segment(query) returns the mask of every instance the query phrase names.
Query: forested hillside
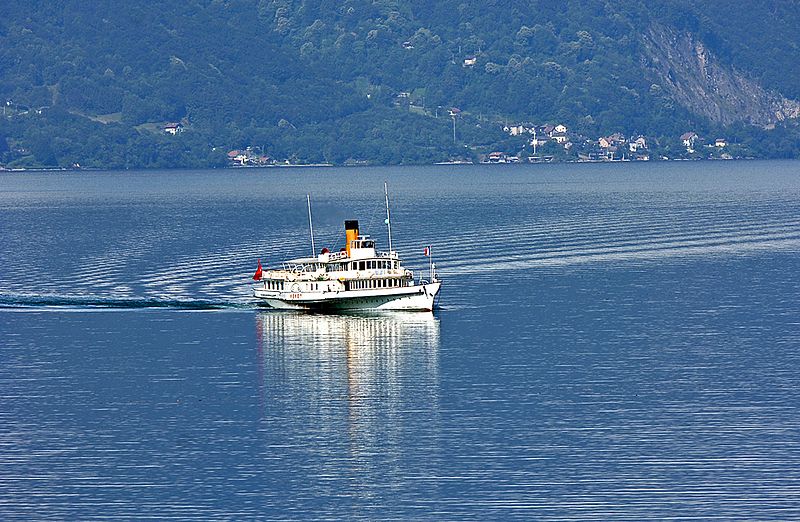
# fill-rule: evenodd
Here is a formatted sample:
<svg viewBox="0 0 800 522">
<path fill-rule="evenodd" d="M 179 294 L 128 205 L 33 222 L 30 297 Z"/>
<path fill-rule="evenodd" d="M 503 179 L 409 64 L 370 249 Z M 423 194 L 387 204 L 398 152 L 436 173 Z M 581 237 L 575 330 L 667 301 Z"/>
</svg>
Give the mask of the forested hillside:
<svg viewBox="0 0 800 522">
<path fill-rule="evenodd" d="M 0 166 L 166 167 L 227 166 L 229 150 L 249 148 L 265 160 L 298 163 L 420 163 L 473 158 L 495 149 L 515 155 L 530 145 L 502 129 L 512 123 L 561 124 L 568 126 L 572 141 L 581 146 L 605 134 L 645 135 L 659 156 L 681 152 L 678 136 L 688 131 L 737 143 L 744 156 L 798 157 L 800 149 L 796 119 L 800 97 L 800 68 L 796 67 L 800 37 L 800 3 L 788 0 L 754 0 L 741 9 L 706 0 L 474 1 L 370 0 L 185 0 L 180 2 L 32 1 L 0 4 L 0 99 L 5 103 L 0 125 Z M 182 132 L 165 133 L 167 123 L 180 123 Z M 557 158 L 568 153 L 548 144 Z"/>
</svg>

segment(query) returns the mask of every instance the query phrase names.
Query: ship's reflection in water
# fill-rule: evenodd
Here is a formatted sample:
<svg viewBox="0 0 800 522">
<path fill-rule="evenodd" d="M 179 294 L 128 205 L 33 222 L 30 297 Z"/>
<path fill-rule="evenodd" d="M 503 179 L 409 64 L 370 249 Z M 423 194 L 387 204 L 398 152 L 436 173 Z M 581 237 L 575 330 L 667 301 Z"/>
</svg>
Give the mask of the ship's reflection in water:
<svg viewBox="0 0 800 522">
<path fill-rule="evenodd" d="M 263 311 L 256 316 L 260 371 L 262 418 L 272 443 L 305 455 L 305 460 L 315 473 L 341 473 L 342 464 L 353 466 L 351 479 L 372 481 L 368 489 L 392 472 L 392 463 L 400 462 L 407 451 L 435 452 L 439 423 L 439 320 L 431 313 L 391 314 L 370 316 L 293 314 Z M 345 454 L 350 463 L 341 462 Z"/>
</svg>

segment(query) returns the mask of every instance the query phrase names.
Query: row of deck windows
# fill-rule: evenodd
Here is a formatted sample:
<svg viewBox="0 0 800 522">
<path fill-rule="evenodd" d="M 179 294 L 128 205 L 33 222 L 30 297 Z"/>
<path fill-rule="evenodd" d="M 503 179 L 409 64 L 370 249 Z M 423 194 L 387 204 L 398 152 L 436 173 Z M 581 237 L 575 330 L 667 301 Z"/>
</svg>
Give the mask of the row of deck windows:
<svg viewBox="0 0 800 522">
<path fill-rule="evenodd" d="M 283 290 L 284 288 L 284 282 L 282 281 L 277 281 L 267 280 L 264 282 L 266 289 L 271 290 Z"/>
<path fill-rule="evenodd" d="M 389 269 L 398 267 L 398 262 L 393 260 L 369 260 L 367 261 L 360 261 L 351 263 L 353 270 L 380 269 Z"/>
<path fill-rule="evenodd" d="M 338 271 L 351 270 L 386 269 L 399 268 L 399 262 L 395 260 L 368 260 L 366 261 L 355 261 L 347 263 L 332 263 L 327 265 L 327 272 Z"/>
<path fill-rule="evenodd" d="M 403 286 L 401 279 L 382 279 L 362 280 L 350 281 L 350 288 L 354 290 L 363 289 L 386 288 L 400 287 Z"/>
</svg>

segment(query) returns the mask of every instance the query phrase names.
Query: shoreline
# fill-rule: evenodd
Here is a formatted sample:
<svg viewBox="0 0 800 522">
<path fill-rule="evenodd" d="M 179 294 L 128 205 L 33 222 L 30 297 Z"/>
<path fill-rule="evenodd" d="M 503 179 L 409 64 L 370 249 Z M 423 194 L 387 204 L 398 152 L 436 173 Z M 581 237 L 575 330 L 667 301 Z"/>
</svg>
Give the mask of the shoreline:
<svg viewBox="0 0 800 522">
<path fill-rule="evenodd" d="M 661 163 L 678 162 L 700 162 L 704 161 L 719 162 L 776 161 L 796 160 L 800 158 L 764 158 L 747 157 L 743 158 L 684 158 L 645 160 L 634 160 L 626 159 L 608 160 L 582 159 L 562 161 L 479 162 L 453 161 L 413 164 L 359 164 L 341 165 L 326 163 L 300 164 L 248 165 L 233 165 L 222 167 L 176 167 L 154 168 L 148 167 L 126 168 L 92 167 L 71 168 L 67 167 L 21 167 L 9 168 L 0 166 L 0 176 L 4 173 L 69 172 L 125 171 L 172 170 L 178 171 L 183 170 L 236 170 L 318 168 L 346 168 L 420 166 L 503 166 L 575 164 Z"/>
</svg>

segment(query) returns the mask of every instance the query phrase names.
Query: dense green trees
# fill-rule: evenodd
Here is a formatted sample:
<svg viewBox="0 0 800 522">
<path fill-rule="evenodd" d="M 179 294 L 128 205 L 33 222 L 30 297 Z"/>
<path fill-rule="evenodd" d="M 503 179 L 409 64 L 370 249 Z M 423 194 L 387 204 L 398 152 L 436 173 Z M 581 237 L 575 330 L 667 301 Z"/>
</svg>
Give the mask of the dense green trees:
<svg viewBox="0 0 800 522">
<path fill-rule="evenodd" d="M 788 0 L 753 0 L 746 10 L 716 15 L 718 5 L 706 0 L 607 1 L 523 0 L 517 2 L 390 0 L 199 0 L 157 4 L 33 0 L 0 4 L 0 100 L 7 103 L 0 124 L 0 163 L 124 168 L 225 165 L 227 149 L 256 147 L 274 158 L 311 162 L 425 163 L 468 156 L 497 147 L 520 147 L 497 130 L 505 121 L 564 122 L 578 135 L 593 136 L 614 132 L 672 138 L 690 128 L 705 134 L 729 133 L 752 154 L 788 158 L 798 155 L 797 127 L 788 124 L 769 134 L 748 126 L 722 130 L 683 109 L 643 72 L 639 36 L 653 21 L 696 33 L 717 56 L 785 95 L 800 98 L 800 70 L 792 66 L 799 40 L 800 7 Z M 174 136 L 163 134 L 163 123 L 182 120 L 187 132 Z M 461 107 L 455 144 L 447 108 Z M 475 65 L 464 65 L 467 57 L 475 57 Z"/>
</svg>

